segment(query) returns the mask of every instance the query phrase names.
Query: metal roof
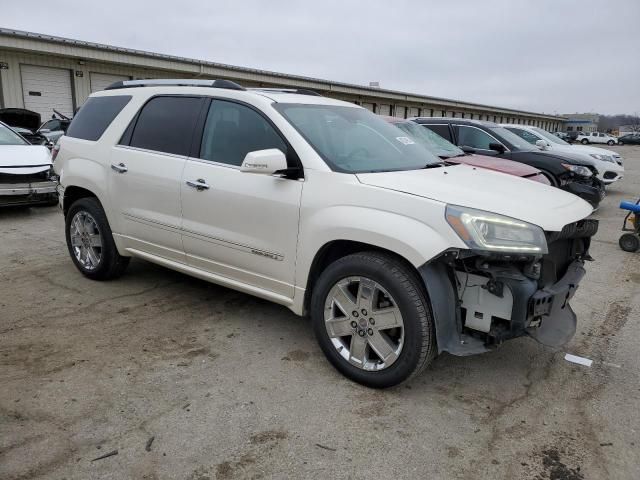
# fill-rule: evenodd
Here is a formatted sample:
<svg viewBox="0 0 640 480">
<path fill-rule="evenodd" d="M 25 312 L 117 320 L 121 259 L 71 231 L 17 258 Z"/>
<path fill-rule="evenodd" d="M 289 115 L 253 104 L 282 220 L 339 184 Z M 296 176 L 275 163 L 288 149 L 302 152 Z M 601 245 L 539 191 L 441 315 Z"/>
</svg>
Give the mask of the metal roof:
<svg viewBox="0 0 640 480">
<path fill-rule="evenodd" d="M 334 86 L 359 90 L 364 97 L 368 94 L 378 97 L 382 94 L 397 95 L 419 99 L 422 103 L 452 103 L 461 108 L 474 108 L 497 110 L 518 115 L 544 117 L 563 120 L 561 116 L 482 104 L 395 90 L 371 87 L 348 83 L 316 78 L 238 66 L 190 58 L 145 51 L 92 42 L 85 41 L 50 35 L 5 28 L 0 27 L 0 36 L 6 36 L 16 38 L 36 40 L 62 45 L 90 48 L 116 53 L 120 53 L 163 60 L 230 70 L 241 73 L 262 75 L 271 77 L 312 82 L 324 85 L 329 90 Z"/>
</svg>

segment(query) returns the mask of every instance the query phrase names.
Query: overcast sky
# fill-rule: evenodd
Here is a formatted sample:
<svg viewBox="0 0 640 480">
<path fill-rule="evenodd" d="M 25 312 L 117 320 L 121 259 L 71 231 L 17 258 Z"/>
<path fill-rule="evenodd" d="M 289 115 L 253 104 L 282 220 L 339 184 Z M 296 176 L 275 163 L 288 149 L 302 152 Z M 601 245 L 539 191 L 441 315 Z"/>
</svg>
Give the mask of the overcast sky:
<svg viewBox="0 0 640 480">
<path fill-rule="evenodd" d="M 0 26 L 230 64 L 367 85 L 371 81 L 380 81 L 380 87 L 546 113 L 566 113 L 592 111 L 608 114 L 640 112 L 640 0 L 322 0 L 300 0 L 182 1 L 168 0 L 88 2 L 84 0 L 33 1 L 25 2 L 3 2 Z"/>
</svg>

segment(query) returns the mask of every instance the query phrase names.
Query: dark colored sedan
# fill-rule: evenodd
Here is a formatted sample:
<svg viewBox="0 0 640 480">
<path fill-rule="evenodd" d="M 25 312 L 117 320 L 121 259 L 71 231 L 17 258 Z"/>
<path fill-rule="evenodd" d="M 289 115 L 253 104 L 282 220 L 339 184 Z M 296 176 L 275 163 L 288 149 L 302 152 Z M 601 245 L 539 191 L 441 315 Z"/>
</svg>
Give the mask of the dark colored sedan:
<svg viewBox="0 0 640 480">
<path fill-rule="evenodd" d="M 618 144 L 621 145 L 627 144 L 631 145 L 632 144 L 639 145 L 640 143 L 640 133 L 636 133 L 632 134 L 629 134 L 622 136 L 618 138 Z"/>
<path fill-rule="evenodd" d="M 583 164 L 578 160 L 559 154 L 541 151 L 511 132 L 497 124 L 492 122 L 454 118 L 441 118 L 422 117 L 411 119 L 438 134 L 450 142 L 460 147 L 465 152 L 498 157 L 526 164 L 538 169 L 549 179 L 551 185 L 577 195 L 590 203 L 595 209 L 605 195 L 604 185 L 596 177 L 597 172 L 593 166 Z"/>
</svg>

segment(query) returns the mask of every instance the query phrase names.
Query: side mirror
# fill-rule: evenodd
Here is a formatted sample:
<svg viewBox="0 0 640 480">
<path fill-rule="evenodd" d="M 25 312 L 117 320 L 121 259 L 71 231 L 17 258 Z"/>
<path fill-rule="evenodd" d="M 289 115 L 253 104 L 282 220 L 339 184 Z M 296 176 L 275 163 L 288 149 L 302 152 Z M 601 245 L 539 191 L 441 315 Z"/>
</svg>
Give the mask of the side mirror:
<svg viewBox="0 0 640 480">
<path fill-rule="evenodd" d="M 542 150 L 547 150 L 548 146 L 546 142 L 543 140 L 537 140 L 535 143 L 536 146 Z"/>
<path fill-rule="evenodd" d="M 495 151 L 499 153 L 504 153 L 505 151 L 505 146 L 499 143 L 490 143 L 489 145 L 489 149 Z"/>
<path fill-rule="evenodd" d="M 277 172 L 287 169 L 287 161 L 284 153 L 278 149 L 268 149 L 264 150 L 248 152 L 240 168 L 241 172 L 262 174 L 267 175 L 272 175 Z"/>
</svg>

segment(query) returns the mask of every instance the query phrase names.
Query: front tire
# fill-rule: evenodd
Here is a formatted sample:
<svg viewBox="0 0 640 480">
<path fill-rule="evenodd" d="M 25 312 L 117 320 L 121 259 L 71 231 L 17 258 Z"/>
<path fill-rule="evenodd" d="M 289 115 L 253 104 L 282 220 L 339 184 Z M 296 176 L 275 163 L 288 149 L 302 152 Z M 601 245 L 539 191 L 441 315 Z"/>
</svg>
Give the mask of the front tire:
<svg viewBox="0 0 640 480">
<path fill-rule="evenodd" d="M 607 143 L 607 145 L 612 146 L 616 143 L 612 140 L 609 140 Z"/>
<path fill-rule="evenodd" d="M 637 234 L 629 233 L 625 233 L 620 237 L 619 241 L 619 245 L 622 250 L 628 252 L 632 253 L 638 251 L 640 248 L 640 238 Z"/>
<path fill-rule="evenodd" d="M 587 139 L 582 139 L 581 142 L 584 146 L 585 145 L 589 144 L 589 140 Z"/>
<path fill-rule="evenodd" d="M 541 172 L 547 179 L 550 183 L 550 185 L 554 187 L 558 187 L 559 183 L 557 179 L 554 175 L 547 171 L 543 170 L 541 170 Z"/>
<path fill-rule="evenodd" d="M 92 197 L 86 197 L 78 200 L 71 205 L 65 218 L 66 239 L 69 252 L 73 262 L 83 275 L 94 280 L 107 280 L 119 277 L 125 270 L 131 258 L 122 256 L 118 253 L 107 218 L 101 205 L 97 199 Z"/>
<path fill-rule="evenodd" d="M 361 252 L 344 257 L 329 265 L 322 273 L 313 289 L 310 309 L 313 327 L 320 346 L 328 359 L 337 370 L 355 382 L 374 388 L 384 388 L 393 386 L 407 380 L 422 371 L 436 355 L 435 329 L 428 298 L 421 280 L 412 268 L 394 255 L 377 252 Z"/>
</svg>

